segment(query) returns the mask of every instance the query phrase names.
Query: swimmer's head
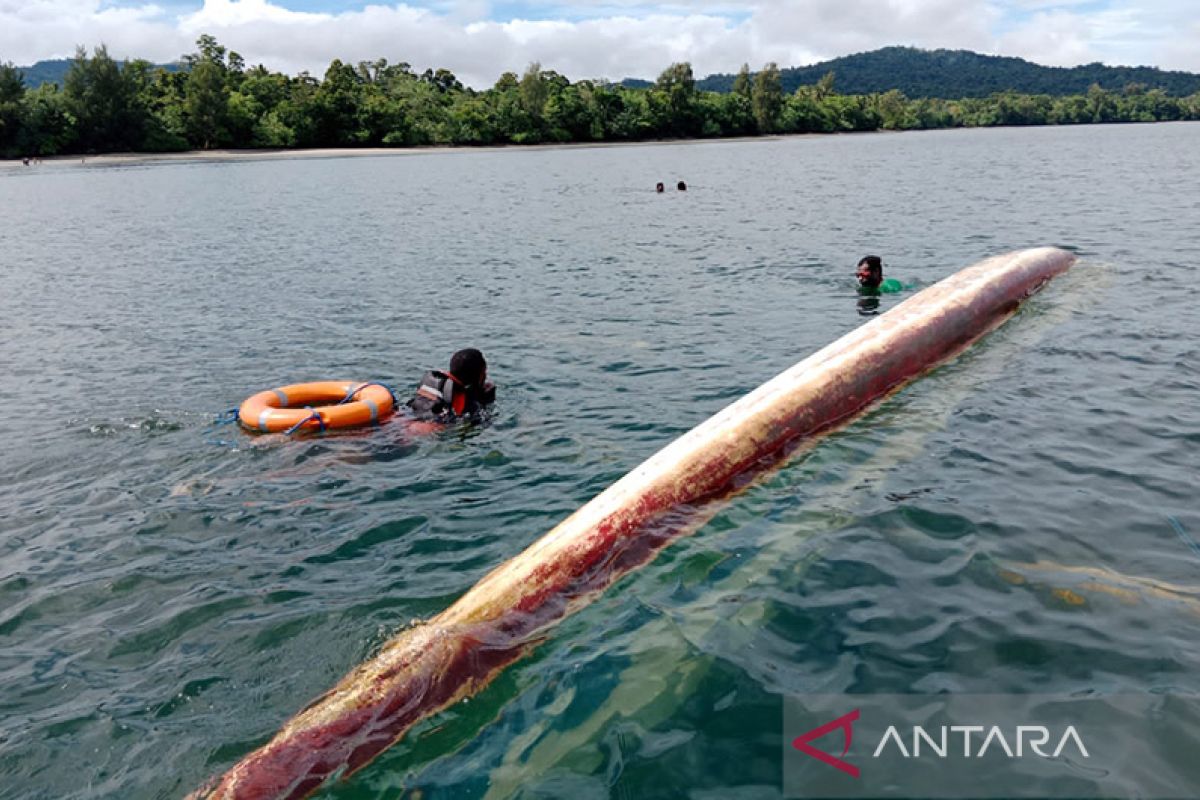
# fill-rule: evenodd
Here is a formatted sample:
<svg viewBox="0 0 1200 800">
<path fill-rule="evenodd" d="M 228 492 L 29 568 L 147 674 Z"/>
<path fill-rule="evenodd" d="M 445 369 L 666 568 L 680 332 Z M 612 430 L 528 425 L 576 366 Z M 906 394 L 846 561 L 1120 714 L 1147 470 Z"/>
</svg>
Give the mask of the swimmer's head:
<svg viewBox="0 0 1200 800">
<path fill-rule="evenodd" d="M 867 288 L 877 288 L 882 282 L 882 262 L 880 256 L 869 255 L 864 257 L 858 262 L 857 267 L 856 276 L 859 280 L 860 286 Z"/>
<path fill-rule="evenodd" d="M 656 185 L 656 192 L 661 193 L 665 191 L 665 187 L 663 182 L 658 182 Z"/>
<path fill-rule="evenodd" d="M 483 355 L 479 350 L 472 348 L 457 351 L 452 357 L 449 371 L 451 375 L 467 387 L 482 387 L 486 380 L 487 364 Z"/>
</svg>

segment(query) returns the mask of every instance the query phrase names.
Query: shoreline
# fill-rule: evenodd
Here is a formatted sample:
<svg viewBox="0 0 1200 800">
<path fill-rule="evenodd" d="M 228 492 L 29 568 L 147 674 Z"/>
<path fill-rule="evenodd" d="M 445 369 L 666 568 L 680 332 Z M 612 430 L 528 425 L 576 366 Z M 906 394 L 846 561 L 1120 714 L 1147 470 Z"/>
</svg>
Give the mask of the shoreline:
<svg viewBox="0 0 1200 800">
<path fill-rule="evenodd" d="M 722 143 L 778 141 L 786 137 L 777 135 L 686 139 L 672 139 L 628 141 L 543 143 L 529 145 L 509 144 L 473 146 L 455 145 L 436 145 L 401 147 L 250 149 L 227 149 L 197 150 L 163 153 L 120 153 L 60 155 L 41 157 L 39 162 L 26 165 L 22 158 L 0 159 L 0 168 L 31 168 L 39 166 L 138 165 L 160 163 L 223 162 L 292 159 L 311 159 L 489 152 L 631 147 Z M 815 133 L 794 136 L 823 136 Z"/>
<path fill-rule="evenodd" d="M 72 166 L 134 166 L 161 163 L 188 163 L 399 156 L 464 153 L 638 147 L 759 142 L 778 142 L 786 139 L 879 134 L 891 135 L 973 130 L 1071 128 L 1099 126 L 1194 124 L 1195 120 L 1164 120 L 1152 122 L 1115 122 L 1062 125 L 996 125 L 918 129 L 789 133 L 752 136 L 624 141 L 561 142 L 533 144 L 455 145 L 431 145 L 400 147 L 249 149 L 227 149 L 197 150 L 161 153 L 117 153 L 60 155 L 41 157 L 39 162 L 26 165 L 22 158 L 0 159 L 0 170 L 51 165 Z"/>
</svg>

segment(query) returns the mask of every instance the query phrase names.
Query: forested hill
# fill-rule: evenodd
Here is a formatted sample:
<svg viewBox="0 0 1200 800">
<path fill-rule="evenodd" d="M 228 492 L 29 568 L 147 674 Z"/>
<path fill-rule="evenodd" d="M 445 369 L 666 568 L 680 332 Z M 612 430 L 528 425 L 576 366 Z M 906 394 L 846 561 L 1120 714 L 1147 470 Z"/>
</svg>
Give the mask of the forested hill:
<svg viewBox="0 0 1200 800">
<path fill-rule="evenodd" d="M 23 74 L 25 85 L 31 88 L 36 88 L 45 83 L 62 85 L 73 59 L 64 59 L 42 60 L 31 66 L 18 68 Z M 161 64 L 152 65 L 152 69 L 163 69 L 169 72 L 177 71 L 183 68 L 181 64 Z"/>
<path fill-rule="evenodd" d="M 798 86 L 816 84 L 826 72 L 834 72 L 837 92 L 848 94 L 872 94 L 897 89 L 910 98 L 937 98 L 950 99 L 986 97 L 994 93 L 1011 90 L 1019 93 L 1058 96 L 1084 94 L 1093 83 L 1109 91 L 1120 91 L 1130 84 L 1142 84 L 1148 89 L 1160 88 L 1169 96 L 1185 96 L 1200 91 L 1200 74 L 1161 70 L 1150 67 L 1110 67 L 1098 63 L 1068 68 L 1042 66 L 1018 58 L 983 55 L 964 50 L 924 50 L 908 47 L 888 47 L 879 50 L 846 56 L 804 67 L 780 68 L 780 77 L 784 93 L 793 93 Z M 697 89 L 724 92 L 731 92 L 736 75 L 718 74 L 697 81 Z"/>
<path fill-rule="evenodd" d="M 1084 94 L 1093 83 L 1109 91 L 1121 91 L 1131 84 L 1142 84 L 1147 89 L 1160 88 L 1169 96 L 1183 97 L 1200 91 L 1200 74 L 1161 70 L 1150 67 L 1111 67 L 1097 63 L 1070 68 L 1046 67 L 1017 58 L 984 55 L 964 50 L 924 50 L 908 47 L 891 47 L 842 57 L 809 66 L 779 69 L 783 92 L 792 94 L 800 85 L 815 85 L 827 72 L 834 72 L 836 89 L 842 94 L 872 94 L 897 89 L 911 98 L 959 99 L 969 97 L 985 97 L 1001 91 L 1058 96 Z M 73 60 L 56 58 L 20 68 L 27 86 L 33 89 L 44 83 L 61 84 Z M 696 82 L 696 89 L 721 92 L 731 92 L 736 75 L 716 73 Z M 622 83 L 630 88 L 649 88 L 653 82 L 630 78 Z M 152 65 L 170 72 L 182 69 L 180 64 Z"/>
</svg>

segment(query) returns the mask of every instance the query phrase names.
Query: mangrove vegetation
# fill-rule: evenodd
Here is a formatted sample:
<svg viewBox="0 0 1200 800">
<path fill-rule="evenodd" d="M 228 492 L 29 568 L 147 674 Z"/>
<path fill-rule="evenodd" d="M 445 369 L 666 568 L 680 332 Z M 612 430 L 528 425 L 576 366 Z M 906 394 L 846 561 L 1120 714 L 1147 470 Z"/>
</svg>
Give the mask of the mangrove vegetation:
<svg viewBox="0 0 1200 800">
<path fill-rule="evenodd" d="M 139 60 L 118 63 L 101 45 L 90 54 L 80 48 L 61 83 L 28 87 L 19 68 L 0 64 L 0 156 L 20 157 L 109 152 L 168 152 L 194 149 L 526 144 L 557 142 L 589 142 L 992 126 L 1200 120 L 1200 92 L 1181 97 L 1135 82 L 1115 91 L 1093 84 L 1083 93 L 1061 96 L 998 91 L 985 96 L 949 100 L 930 97 L 911 98 L 898 90 L 840 95 L 832 71 L 810 84 L 785 92 L 780 69 L 773 63 L 753 73 L 744 65 L 725 92 L 700 90 L 689 63 L 670 64 L 652 85 L 635 87 L 590 80 L 573 81 L 534 62 L 521 74 L 506 72 L 486 91 L 465 87 L 452 72 L 378 60 L 349 64 L 335 59 L 320 79 L 305 73 L 291 77 L 260 66 L 248 67 L 243 58 L 205 34 L 174 71 Z"/>
</svg>

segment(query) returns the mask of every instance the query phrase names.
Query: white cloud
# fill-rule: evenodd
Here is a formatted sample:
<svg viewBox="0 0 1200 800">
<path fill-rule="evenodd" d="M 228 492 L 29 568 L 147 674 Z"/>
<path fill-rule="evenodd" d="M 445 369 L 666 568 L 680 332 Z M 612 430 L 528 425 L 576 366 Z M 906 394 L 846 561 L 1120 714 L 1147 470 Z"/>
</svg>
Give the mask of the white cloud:
<svg viewBox="0 0 1200 800">
<path fill-rule="evenodd" d="M 374 5 L 354 11 L 300 12 L 287 9 L 284 0 L 204 0 L 200 9 L 176 15 L 157 5 L 114 5 L 104 0 L 0 0 L 0 59 L 23 63 L 72 54 L 76 44 L 107 44 L 113 56 L 171 60 L 191 50 L 199 33 L 208 33 L 252 62 L 289 72 L 308 70 L 319 76 L 334 57 L 350 62 L 381 57 L 419 67 L 448 67 L 469 85 L 487 87 L 505 70 L 519 71 L 535 60 L 572 78 L 653 77 L 672 61 L 690 60 L 697 75 L 735 70 L 745 61 L 755 68 L 771 60 L 787 67 L 892 44 L 962 49 L 1021 56 L 1042 63 L 1065 65 L 1100 60 L 1110 63 L 1148 63 L 1177 68 L 1200 69 L 1192 0 L 1108 0 L 1103 8 L 1076 0 L 769 0 L 739 5 L 720 0 L 652 5 L 634 0 L 589 0 L 568 4 L 554 0 L 527 0 L 519 5 L 526 19 L 492 21 L 486 17 L 499 5 L 482 0 L 434 0 L 424 5 Z"/>
<path fill-rule="evenodd" d="M 896 44 L 920 47 L 985 50 L 993 43 L 989 31 L 997 16 L 991 5 L 983 0 L 891 0 L 885 3 L 874 3 L 863 0 L 813 0 L 805 3 L 762 3 L 749 24 L 755 29 L 755 41 L 765 51 L 786 50 L 786 56 L 759 60 L 775 60 L 784 65 L 805 62 L 795 57 L 808 51 L 819 60 Z"/>
<path fill-rule="evenodd" d="M 997 51 L 1007 55 L 1022 57 L 1040 64 L 1055 66 L 1067 66 L 1096 61 L 1101 59 L 1092 44 L 1094 37 L 1084 19 L 1073 13 L 1058 10 L 1036 13 L 1029 20 L 999 37 Z"/>
<path fill-rule="evenodd" d="M 312 13 L 292 11 L 264 0 L 206 0 L 200 10 L 181 19 L 181 26 L 184 30 L 203 31 L 209 28 L 222 28 L 239 27 L 263 23 L 282 26 L 331 23 L 336 20 L 332 15 L 324 13 Z"/>
<path fill-rule="evenodd" d="M 1195 18 L 1194 0 L 1116 0 L 1098 10 L 1077 2 L 1017 0 L 1023 6 L 1046 6 L 1012 27 L 997 38 L 997 52 L 1026 58 L 1039 63 L 1062 66 L 1099 61 L 1110 65 L 1157 66 L 1166 69 L 1200 70 L 1200 47 L 1196 46 L 1200 32 L 1200 23 Z"/>
<path fill-rule="evenodd" d="M 94 46 L 105 43 L 116 46 L 109 49 L 114 56 L 140 57 L 142 50 L 126 50 L 125 44 L 137 48 L 148 46 L 152 51 L 156 42 L 180 39 L 177 26 L 165 17 L 161 8 L 153 4 L 104 7 L 100 0 L 36 0 L 32 2 L 11 2 L 0 0 L 0 61 L 12 61 L 19 64 L 28 64 L 41 59 L 73 55 L 76 45 Z M 172 47 L 172 57 L 179 55 Z"/>
<path fill-rule="evenodd" d="M 1155 63 L 1162 68 L 1196 72 L 1200 72 L 1200 21 L 1195 21 L 1189 26 L 1182 28 L 1180 35 L 1167 41 L 1160 52 L 1160 59 Z"/>
</svg>

